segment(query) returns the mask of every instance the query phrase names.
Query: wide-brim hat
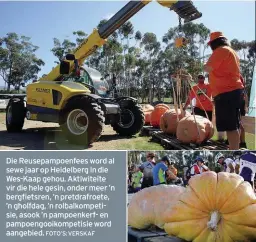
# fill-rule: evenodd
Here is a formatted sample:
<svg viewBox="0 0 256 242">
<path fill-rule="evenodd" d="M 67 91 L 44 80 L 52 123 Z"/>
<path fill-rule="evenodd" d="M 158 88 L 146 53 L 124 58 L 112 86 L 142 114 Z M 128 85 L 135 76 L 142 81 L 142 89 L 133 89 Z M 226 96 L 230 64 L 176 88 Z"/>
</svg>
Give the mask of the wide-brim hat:
<svg viewBox="0 0 256 242">
<path fill-rule="evenodd" d="M 219 38 L 226 38 L 222 32 L 216 31 L 218 32 L 212 32 L 210 35 L 210 39 L 208 43 L 207 42 L 208 45 L 213 41 Z"/>
</svg>

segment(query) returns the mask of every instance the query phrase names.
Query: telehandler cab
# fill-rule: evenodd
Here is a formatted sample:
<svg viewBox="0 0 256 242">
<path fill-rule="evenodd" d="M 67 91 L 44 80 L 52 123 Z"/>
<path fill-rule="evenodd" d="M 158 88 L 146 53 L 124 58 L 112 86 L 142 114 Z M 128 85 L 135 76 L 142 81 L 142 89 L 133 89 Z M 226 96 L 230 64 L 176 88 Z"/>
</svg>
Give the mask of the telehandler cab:
<svg viewBox="0 0 256 242">
<path fill-rule="evenodd" d="M 98 48 L 105 44 L 108 37 L 134 15 L 151 1 L 147 0 L 145 1 L 130 1 L 100 28 L 93 31 L 91 35 L 82 42 L 75 50 L 72 54 L 68 54 L 64 60 L 47 75 L 43 76 L 40 80 L 28 85 L 27 88 L 27 96 L 24 98 L 16 96 L 11 98 L 6 109 L 6 124 L 8 132 L 18 132 L 22 130 L 25 118 L 29 120 L 58 123 L 66 134 L 69 141 L 75 144 L 79 144 L 87 146 L 98 140 L 102 134 L 104 124 L 110 124 L 119 135 L 126 136 L 136 135 L 144 125 L 144 115 L 142 110 L 136 99 L 131 97 L 107 97 L 108 91 L 108 87 L 98 72 L 91 69 L 91 74 L 88 68 L 82 66 L 85 59 L 93 53 Z M 191 1 L 170 1 L 158 1 L 158 3 L 177 13 L 180 18 L 184 19 L 185 23 L 201 17 L 202 15 L 194 6 Z"/>
</svg>

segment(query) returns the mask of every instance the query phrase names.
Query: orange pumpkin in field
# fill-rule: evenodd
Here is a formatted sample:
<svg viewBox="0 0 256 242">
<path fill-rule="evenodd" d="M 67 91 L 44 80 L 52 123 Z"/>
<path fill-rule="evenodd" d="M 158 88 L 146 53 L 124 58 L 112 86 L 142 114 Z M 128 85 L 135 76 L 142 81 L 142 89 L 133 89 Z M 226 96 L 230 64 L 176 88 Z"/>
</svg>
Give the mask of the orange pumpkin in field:
<svg viewBox="0 0 256 242">
<path fill-rule="evenodd" d="M 168 105 L 164 104 L 158 104 L 158 106 L 157 104 L 151 114 L 150 121 L 151 126 L 155 127 L 159 127 L 160 125 L 160 121 L 161 117 L 164 113 L 170 109 Z"/>
<path fill-rule="evenodd" d="M 196 115 L 190 115 L 190 116 L 182 118 L 179 122 L 178 124 L 176 133 L 177 139 L 184 143 L 192 143 L 199 144 L 212 138 L 214 134 L 214 128 L 212 122 L 206 118 Z"/>
<path fill-rule="evenodd" d="M 146 111 L 148 112 L 144 112 L 145 116 L 145 125 L 146 125 L 150 124 L 150 120 L 152 111 Z"/>
<path fill-rule="evenodd" d="M 145 125 L 149 125 L 150 123 L 150 119 L 151 113 L 154 109 L 154 107 L 152 105 L 148 104 L 144 105 L 143 105 L 142 109 L 145 116 Z"/>
<path fill-rule="evenodd" d="M 148 104 L 144 105 L 143 105 L 142 109 L 144 113 L 153 111 L 154 109 L 154 107 L 152 105 Z"/>
<path fill-rule="evenodd" d="M 169 134 L 176 134 L 177 127 L 178 125 L 178 121 L 182 119 L 182 118 L 190 115 L 190 113 L 186 111 L 184 112 L 183 112 L 179 109 L 177 109 L 178 113 L 177 115 L 176 109 L 170 109 L 170 110 L 166 112 L 161 116 L 160 123 L 160 128 L 164 133 Z M 178 120 L 177 118 L 178 115 Z"/>
</svg>

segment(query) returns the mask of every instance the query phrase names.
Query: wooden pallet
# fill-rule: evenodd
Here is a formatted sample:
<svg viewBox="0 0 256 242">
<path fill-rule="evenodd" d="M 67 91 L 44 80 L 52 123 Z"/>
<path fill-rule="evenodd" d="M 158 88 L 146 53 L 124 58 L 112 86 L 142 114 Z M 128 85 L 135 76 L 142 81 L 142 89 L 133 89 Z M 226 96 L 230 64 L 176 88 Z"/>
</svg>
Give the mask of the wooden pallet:
<svg viewBox="0 0 256 242">
<path fill-rule="evenodd" d="M 137 230 L 132 228 L 129 226 L 128 227 L 128 242 L 183 242 L 184 240 L 179 239 L 179 238 L 167 236 L 167 232 L 166 234 L 165 231 L 158 229 L 141 230 Z"/>
<path fill-rule="evenodd" d="M 160 130 L 159 128 L 155 128 L 151 126 L 143 126 L 142 130 L 141 128 L 140 136 L 151 136 L 153 132 L 157 131 L 161 131 Z"/>
<path fill-rule="evenodd" d="M 170 150 L 192 150 L 190 149 L 197 150 L 228 150 L 228 146 L 225 144 L 219 141 L 210 140 L 200 145 L 190 144 L 185 144 L 181 142 L 177 139 L 175 135 L 171 135 L 165 134 L 158 128 L 155 128 L 151 126 L 144 126 L 141 131 L 141 136 L 151 136 L 153 141 L 161 144 L 165 149 Z"/>
<path fill-rule="evenodd" d="M 190 149 L 197 150 L 228 150 L 228 146 L 227 145 L 223 143 L 218 141 L 210 140 L 200 145 L 190 144 L 185 144 L 181 142 L 174 136 L 169 135 L 165 134 L 161 131 L 156 131 L 152 132 L 152 141 L 155 141 L 159 143 L 166 149 L 171 150 L 175 149 L 176 150 L 192 150 Z"/>
</svg>

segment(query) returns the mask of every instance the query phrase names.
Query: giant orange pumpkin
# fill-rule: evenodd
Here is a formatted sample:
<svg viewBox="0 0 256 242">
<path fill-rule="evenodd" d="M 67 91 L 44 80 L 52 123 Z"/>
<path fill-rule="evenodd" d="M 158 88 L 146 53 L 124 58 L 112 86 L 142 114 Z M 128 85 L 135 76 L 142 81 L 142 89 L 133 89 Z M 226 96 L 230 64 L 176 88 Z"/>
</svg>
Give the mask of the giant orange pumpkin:
<svg viewBox="0 0 256 242">
<path fill-rule="evenodd" d="M 179 109 L 177 109 L 178 113 L 177 115 L 176 109 L 170 109 L 161 116 L 160 123 L 160 128 L 164 133 L 169 134 L 176 134 L 176 130 L 178 125 L 178 121 L 182 119 L 183 117 L 188 116 L 191 114 L 187 111 L 183 112 Z M 178 115 L 178 119 L 177 117 Z"/>
<path fill-rule="evenodd" d="M 163 219 L 163 215 L 168 207 L 173 204 L 177 201 L 181 193 L 184 192 L 185 188 L 180 186 L 172 185 L 160 185 L 158 186 L 153 186 L 142 190 L 134 194 L 129 204 L 128 209 L 128 225 L 134 228 L 139 229 L 145 229 L 153 225 L 163 229 L 164 224 Z"/>
<path fill-rule="evenodd" d="M 191 115 L 181 119 L 178 123 L 177 129 L 176 133 L 177 139 L 184 143 L 192 143 L 199 144 L 212 138 L 214 134 L 214 128 L 212 122 L 206 118 L 196 115 Z"/>
<path fill-rule="evenodd" d="M 151 114 L 150 118 L 150 122 L 151 126 L 155 127 L 159 127 L 160 125 L 160 121 L 161 117 L 164 113 L 170 109 L 170 107 L 168 105 L 164 104 L 158 104 L 158 106 L 157 104 Z"/>
<path fill-rule="evenodd" d="M 217 174 L 211 171 L 195 176 L 191 178 L 185 192 L 181 194 L 177 202 L 169 207 L 163 215 L 164 227 L 165 231 L 170 235 L 176 236 L 187 241 L 200 242 L 235 242 L 233 241 L 247 242 L 256 240 L 256 197 L 250 184 L 244 181 L 242 177 L 233 173 L 221 172 Z"/>
</svg>

